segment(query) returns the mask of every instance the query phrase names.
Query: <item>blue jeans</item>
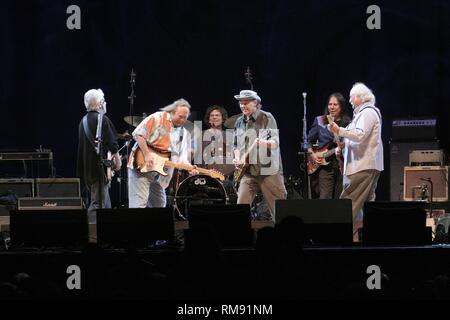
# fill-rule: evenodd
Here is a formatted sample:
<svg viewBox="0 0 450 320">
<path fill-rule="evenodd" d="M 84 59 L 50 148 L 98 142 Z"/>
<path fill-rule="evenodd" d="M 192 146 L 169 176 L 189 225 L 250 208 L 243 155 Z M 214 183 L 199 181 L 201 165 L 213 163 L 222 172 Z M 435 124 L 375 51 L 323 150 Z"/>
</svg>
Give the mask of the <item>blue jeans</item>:
<svg viewBox="0 0 450 320">
<path fill-rule="evenodd" d="M 141 173 L 134 169 L 128 169 L 128 182 L 129 204 L 129 208 L 144 208 L 148 207 L 151 208 L 166 207 L 166 194 L 164 189 L 158 180 L 158 174 L 153 172 Z"/>
</svg>

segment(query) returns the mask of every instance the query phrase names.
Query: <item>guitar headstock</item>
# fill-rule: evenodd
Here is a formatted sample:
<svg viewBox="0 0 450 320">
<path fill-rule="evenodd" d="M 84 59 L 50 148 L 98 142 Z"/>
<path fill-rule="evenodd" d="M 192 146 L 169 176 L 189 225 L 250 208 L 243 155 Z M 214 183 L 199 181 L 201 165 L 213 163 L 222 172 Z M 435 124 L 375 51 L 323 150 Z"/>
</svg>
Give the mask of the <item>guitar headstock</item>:
<svg viewBox="0 0 450 320">
<path fill-rule="evenodd" d="M 214 169 L 211 169 L 209 173 L 210 173 L 210 176 L 221 181 L 224 181 L 225 179 L 224 175 L 220 172 Z"/>
<path fill-rule="evenodd" d="M 326 116 L 329 123 L 332 124 L 335 122 L 334 119 L 334 117 L 329 114 Z"/>
</svg>

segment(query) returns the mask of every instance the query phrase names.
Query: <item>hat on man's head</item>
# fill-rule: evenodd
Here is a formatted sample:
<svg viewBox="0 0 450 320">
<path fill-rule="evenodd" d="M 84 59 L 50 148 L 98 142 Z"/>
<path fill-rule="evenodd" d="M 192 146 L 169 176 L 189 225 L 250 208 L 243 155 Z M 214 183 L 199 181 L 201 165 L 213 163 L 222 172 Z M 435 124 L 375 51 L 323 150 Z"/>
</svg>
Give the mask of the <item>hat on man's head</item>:
<svg viewBox="0 0 450 320">
<path fill-rule="evenodd" d="M 261 99 L 255 91 L 251 90 L 242 90 L 239 95 L 234 95 L 235 99 L 239 100 L 248 99 L 253 99 L 259 101 L 257 102 L 261 102 Z"/>
</svg>

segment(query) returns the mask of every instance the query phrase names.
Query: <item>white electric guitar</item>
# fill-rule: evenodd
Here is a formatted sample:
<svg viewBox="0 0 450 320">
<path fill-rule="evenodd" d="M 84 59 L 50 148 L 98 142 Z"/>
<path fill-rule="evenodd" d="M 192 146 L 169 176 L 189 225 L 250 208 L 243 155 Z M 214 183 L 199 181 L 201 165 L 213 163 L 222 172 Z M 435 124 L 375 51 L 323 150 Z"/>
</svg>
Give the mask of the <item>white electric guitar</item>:
<svg viewBox="0 0 450 320">
<path fill-rule="evenodd" d="M 153 149 L 149 148 L 153 161 L 152 167 L 146 166 L 145 162 L 145 158 L 143 153 L 140 148 L 137 148 L 134 157 L 135 166 L 141 173 L 150 172 L 157 172 L 163 176 L 167 176 L 168 174 L 164 168 L 165 167 L 171 167 L 183 170 L 189 171 L 193 169 L 193 165 L 182 163 L 176 163 L 169 160 L 171 154 L 167 153 L 160 153 Z M 223 174 L 215 170 L 206 169 L 202 168 L 197 168 L 199 173 L 207 175 L 220 180 L 224 182 L 225 178 Z"/>
</svg>

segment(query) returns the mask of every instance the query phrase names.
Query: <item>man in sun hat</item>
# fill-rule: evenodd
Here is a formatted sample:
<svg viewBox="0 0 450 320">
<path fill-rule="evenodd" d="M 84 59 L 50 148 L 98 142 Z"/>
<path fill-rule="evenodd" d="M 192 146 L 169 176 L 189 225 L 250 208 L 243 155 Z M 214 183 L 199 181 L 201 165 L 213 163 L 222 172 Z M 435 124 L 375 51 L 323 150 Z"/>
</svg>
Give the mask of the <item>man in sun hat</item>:
<svg viewBox="0 0 450 320">
<path fill-rule="evenodd" d="M 242 114 L 236 121 L 234 131 L 234 162 L 238 173 L 242 171 L 242 176 L 239 180 L 238 174 L 235 174 L 238 188 L 238 204 L 252 204 L 259 188 L 268 206 L 270 212 L 270 216 L 255 218 L 263 220 L 274 220 L 274 208 L 276 199 L 286 199 L 287 193 L 284 182 L 279 142 L 279 134 L 277 124 L 275 119 L 271 113 L 261 110 L 262 105 L 260 96 L 254 90 L 242 90 L 239 94 L 234 96 L 239 103 Z"/>
</svg>

